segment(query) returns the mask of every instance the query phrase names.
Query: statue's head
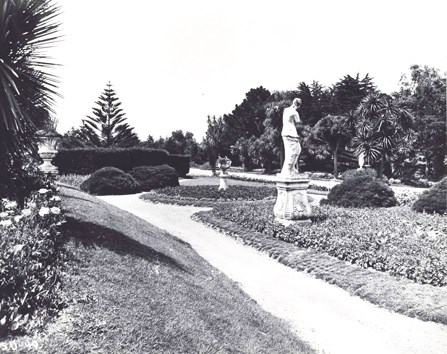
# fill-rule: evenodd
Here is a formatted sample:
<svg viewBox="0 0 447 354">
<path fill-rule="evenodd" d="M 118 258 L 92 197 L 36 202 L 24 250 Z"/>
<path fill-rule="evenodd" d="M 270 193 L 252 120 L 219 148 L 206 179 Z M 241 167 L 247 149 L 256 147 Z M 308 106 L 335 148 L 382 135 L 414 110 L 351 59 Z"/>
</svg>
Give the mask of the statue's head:
<svg viewBox="0 0 447 354">
<path fill-rule="evenodd" d="M 292 105 L 293 105 L 295 109 L 300 107 L 302 103 L 301 99 L 299 98 L 295 98 L 292 103 Z"/>
</svg>

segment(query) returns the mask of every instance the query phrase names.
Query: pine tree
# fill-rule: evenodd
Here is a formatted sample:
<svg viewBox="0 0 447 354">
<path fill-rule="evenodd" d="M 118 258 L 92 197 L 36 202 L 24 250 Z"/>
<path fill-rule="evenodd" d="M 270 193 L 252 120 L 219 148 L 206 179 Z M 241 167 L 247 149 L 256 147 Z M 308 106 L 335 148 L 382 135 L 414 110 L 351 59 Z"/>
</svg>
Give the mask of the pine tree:
<svg viewBox="0 0 447 354">
<path fill-rule="evenodd" d="M 87 116 L 87 119 L 83 120 L 83 125 L 81 130 L 84 140 L 97 147 L 125 147 L 135 145 L 139 143 L 137 135 L 133 132 L 133 128 L 127 123 L 125 123 L 126 119 L 125 114 L 120 106 L 121 104 L 110 82 L 109 82 L 96 103 L 99 107 L 93 108 L 93 116 Z"/>
</svg>

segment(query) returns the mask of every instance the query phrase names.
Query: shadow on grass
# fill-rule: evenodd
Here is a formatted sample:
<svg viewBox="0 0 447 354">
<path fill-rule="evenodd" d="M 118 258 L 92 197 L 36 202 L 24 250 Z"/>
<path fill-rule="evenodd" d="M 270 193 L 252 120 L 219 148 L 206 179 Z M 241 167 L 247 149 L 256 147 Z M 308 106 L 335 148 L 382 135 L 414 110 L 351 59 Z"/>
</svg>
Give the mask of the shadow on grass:
<svg viewBox="0 0 447 354">
<path fill-rule="evenodd" d="M 80 242 L 84 247 L 89 248 L 96 246 L 103 247 L 122 255 L 129 255 L 141 258 L 150 262 L 158 262 L 172 268 L 181 270 L 190 273 L 183 265 L 173 258 L 151 248 L 117 231 L 93 223 L 80 221 L 67 216 L 64 228 L 64 234 L 67 240 L 72 239 L 76 242 Z"/>
</svg>

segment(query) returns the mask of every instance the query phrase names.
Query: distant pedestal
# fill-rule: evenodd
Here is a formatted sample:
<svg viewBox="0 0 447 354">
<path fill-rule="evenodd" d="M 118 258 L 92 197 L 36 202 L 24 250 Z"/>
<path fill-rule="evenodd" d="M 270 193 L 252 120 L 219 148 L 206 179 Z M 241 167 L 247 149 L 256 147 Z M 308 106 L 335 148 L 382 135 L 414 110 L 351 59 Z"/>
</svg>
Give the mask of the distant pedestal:
<svg viewBox="0 0 447 354">
<path fill-rule="evenodd" d="M 228 188 L 227 179 L 229 175 L 225 173 L 221 172 L 219 175 L 220 182 L 218 190 L 226 190 Z"/>
<path fill-rule="evenodd" d="M 280 174 L 277 174 L 277 179 L 276 183 L 277 191 L 277 199 L 273 210 L 277 221 L 287 226 L 293 223 L 307 224 L 311 222 L 309 218 L 311 214 L 311 208 L 308 201 L 307 190 L 309 183 L 307 175 L 303 174 L 299 174 L 292 177 L 286 177 Z"/>
</svg>

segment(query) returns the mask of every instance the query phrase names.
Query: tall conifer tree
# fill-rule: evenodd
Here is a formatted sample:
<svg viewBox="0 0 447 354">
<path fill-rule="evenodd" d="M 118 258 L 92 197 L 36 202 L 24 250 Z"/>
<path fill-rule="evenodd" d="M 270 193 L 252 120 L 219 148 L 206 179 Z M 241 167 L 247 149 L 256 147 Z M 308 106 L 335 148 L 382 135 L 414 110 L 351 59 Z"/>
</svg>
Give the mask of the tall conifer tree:
<svg viewBox="0 0 447 354">
<path fill-rule="evenodd" d="M 126 122 L 126 118 L 118 98 L 110 82 L 109 82 L 96 103 L 98 107 L 93 108 L 93 116 L 88 116 L 83 122 L 83 126 L 81 130 L 84 140 L 97 147 L 125 147 L 135 145 L 139 142 L 137 135 L 133 132 L 133 128 Z"/>
</svg>

